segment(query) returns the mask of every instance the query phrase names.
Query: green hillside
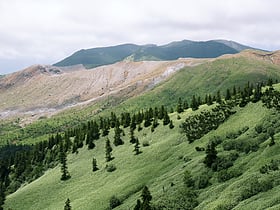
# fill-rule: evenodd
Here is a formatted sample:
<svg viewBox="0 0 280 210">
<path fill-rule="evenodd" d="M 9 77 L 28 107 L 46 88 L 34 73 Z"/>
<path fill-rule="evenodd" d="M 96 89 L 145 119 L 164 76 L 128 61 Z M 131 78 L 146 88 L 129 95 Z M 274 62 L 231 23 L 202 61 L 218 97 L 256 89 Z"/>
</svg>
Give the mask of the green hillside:
<svg viewBox="0 0 280 210">
<path fill-rule="evenodd" d="M 179 97 L 186 100 L 190 103 L 193 95 L 200 96 L 203 101 L 206 93 L 215 95 L 219 90 L 223 96 L 225 95 L 227 89 L 231 89 L 235 86 L 236 88 L 240 87 L 242 88 L 249 82 L 254 84 L 259 82 L 266 81 L 270 78 L 280 81 L 280 66 L 267 63 L 268 62 L 259 61 L 244 57 L 238 57 L 240 58 L 217 59 L 217 60 L 193 67 L 185 67 L 178 72 L 167 81 L 152 88 L 146 93 L 142 95 L 124 101 L 118 108 L 125 110 L 138 110 L 142 108 L 146 108 L 163 105 L 174 108 L 176 105 Z"/>
<path fill-rule="evenodd" d="M 150 88 L 146 93 L 127 99 L 116 96 L 109 98 L 105 101 L 83 109 L 78 108 L 67 111 L 48 119 L 42 119 L 22 129 L 15 122 L 1 123 L 1 142 L 11 141 L 17 138 L 17 143 L 34 144 L 39 141 L 50 139 L 50 133 L 62 132 L 66 146 L 66 135 L 73 144 L 68 150 L 68 168 L 71 178 L 61 182 L 61 168 L 59 163 L 61 144 L 47 142 L 36 145 L 34 152 L 28 153 L 29 147 L 17 148 L 27 152 L 15 157 L 17 163 L 6 170 L 10 171 L 11 184 L 5 179 L 6 168 L 2 167 L 0 171 L 0 181 L 8 185 L 8 191 L 12 193 L 24 180 L 33 182 L 26 182 L 15 192 L 7 196 L 4 209 L 63 209 L 66 199 L 70 198 L 72 209 L 108 209 L 109 205 L 118 203 L 117 210 L 134 208 L 144 186 L 148 187 L 152 195 L 151 205 L 158 209 L 270 209 L 278 209 L 280 197 L 276 192 L 280 189 L 279 169 L 280 157 L 278 153 L 280 136 L 279 109 L 279 93 L 266 92 L 260 101 L 253 103 L 258 89 L 253 90 L 249 84 L 265 81 L 269 78 L 279 79 L 279 66 L 256 60 L 242 57 L 238 58 L 220 59 L 197 66 L 183 68 L 167 81 Z M 82 130 L 91 130 L 87 120 L 97 119 L 99 123 L 99 116 L 108 117 L 113 110 L 121 120 L 120 114 L 130 112 L 131 115 L 143 109 L 142 131 L 137 124 L 134 134 L 140 141 L 140 154 L 135 155 L 135 144 L 130 143 L 130 128 L 121 123 L 123 145 L 113 146 L 115 129 L 111 128 L 108 137 L 113 148 L 112 155 L 114 159 L 107 163 L 105 157 L 105 144 L 107 137 L 100 134 L 100 138 L 94 141 L 95 147 L 88 150 L 87 136 L 92 135 L 87 131 L 81 136 Z M 203 102 L 205 94 L 216 95 L 218 89 L 225 97 L 227 88 L 232 91 L 234 85 L 238 91 L 237 95 L 233 95 L 226 103 L 224 112 L 215 113 L 219 106 L 215 103 L 209 106 L 204 104 L 195 112 L 190 108 L 179 114 L 175 111 L 169 115 L 175 127 L 171 130 L 170 125 L 163 125 L 163 120 L 158 119 L 159 126 L 145 125 L 149 107 L 158 107 L 164 105 L 175 110 L 178 103 L 178 98 L 187 99 L 190 106 L 193 95 L 200 95 Z M 184 122 L 187 122 L 194 119 L 190 134 L 196 138 L 191 144 L 182 128 Z M 214 148 L 217 153 L 216 157 L 211 159 L 210 166 L 205 163 L 206 155 Z M 85 145 L 72 154 L 72 148 L 80 138 Z M 98 171 L 92 172 L 92 162 L 93 156 L 97 161 Z M 117 169 L 108 173 L 108 165 Z M 22 166 L 33 166 L 26 169 L 21 174 Z M 41 170 L 51 167 L 41 176 Z M 98 108 L 101 110 L 98 114 L 92 111 Z M 155 117 L 149 122 L 154 125 Z M 27 160 L 21 166 L 21 160 Z M 279 90 L 279 83 L 274 88 Z M 180 203 L 185 207 L 177 207 Z M 34 156 L 28 163 L 28 158 Z M 111 115 L 110 122 L 114 121 Z M 208 126 L 205 122 L 211 122 Z M 267 109 L 271 106 L 276 108 Z"/>
<path fill-rule="evenodd" d="M 276 145 L 269 146 L 270 138 L 266 133 L 266 129 L 279 117 L 279 113 L 265 108 L 261 102 L 255 104 L 251 103 L 244 108 L 235 108 L 236 113 L 232 116 L 216 130 L 212 131 L 190 145 L 179 127 L 186 117 L 193 113 L 190 109 L 180 114 L 181 120 L 177 120 L 177 113 L 170 114 L 176 128 L 170 129 L 161 123 L 152 134 L 150 128 L 144 128 L 141 132 L 136 131 L 135 136 L 139 138 L 141 145 L 140 149 L 142 153 L 136 156 L 133 152 L 134 147 L 129 141 L 128 129 L 124 129 L 126 135 L 122 137 L 125 143 L 117 147 L 113 146 L 113 159 L 112 164 L 116 165 L 116 170 L 112 172 L 106 172 L 105 151 L 105 137 L 96 141 L 96 148 L 89 150 L 85 147 L 80 150 L 78 154 L 72 154 L 68 156 L 68 167 L 72 178 L 64 182 L 60 180 L 60 167 L 48 170 L 41 178 L 21 188 L 13 194 L 7 197 L 5 208 L 10 209 L 62 209 L 65 201 L 69 197 L 73 209 L 106 209 L 109 205 L 110 197 L 117 196 L 123 203 L 115 209 L 129 209 L 134 207 L 144 185 L 148 186 L 153 197 L 152 204 L 157 205 L 164 203 L 168 197 L 177 195 L 179 189 L 184 188 L 183 177 L 186 170 L 190 172 L 196 184 L 195 191 L 197 195 L 198 209 L 250 209 L 254 208 L 261 209 L 278 209 L 280 195 L 276 193 L 280 188 L 279 169 L 269 169 L 264 173 L 259 172 L 261 167 L 271 164 L 272 159 L 278 167 L 280 163 L 279 146 L 279 123 L 274 124 Z M 225 170 L 215 172 L 205 166 L 203 162 L 205 155 L 205 151 L 196 151 L 196 147 L 206 148 L 209 140 L 218 137 L 223 141 L 217 146 L 218 156 L 223 157 L 228 157 L 234 154 L 239 156 L 227 170 L 237 176 L 223 182 Z M 249 151 L 238 149 L 227 151 L 225 150 L 232 140 L 237 144 L 244 143 L 243 146 L 249 147 Z M 93 173 L 91 162 L 93 156 L 97 159 L 99 170 Z M 208 179 L 209 183 L 205 184 L 199 179 Z M 259 134 L 255 128 L 261 126 L 262 130 Z M 259 143 L 254 147 L 249 146 L 255 141 Z M 148 142 L 149 146 L 143 147 L 142 142 Z M 197 112 L 211 107 L 203 106 Z M 109 139 L 113 139 L 113 132 L 110 132 Z"/>
<path fill-rule="evenodd" d="M 169 44 L 160 46 L 154 45 L 143 45 L 125 44 L 116 46 L 87 49 L 85 51 L 84 49 L 76 52 L 72 55 L 53 65 L 58 66 L 69 66 L 79 64 L 83 64 L 87 68 L 91 68 L 103 65 L 111 64 L 122 60 L 126 58 L 132 59 L 133 61 L 150 60 L 174 60 L 180 58 L 184 58 L 188 57 L 193 58 L 214 58 L 226 54 L 234 54 L 239 52 L 245 49 L 252 49 L 251 47 L 245 46 L 235 42 L 223 40 L 200 41 L 200 42 L 185 40 L 177 42 L 173 42 Z"/>
</svg>

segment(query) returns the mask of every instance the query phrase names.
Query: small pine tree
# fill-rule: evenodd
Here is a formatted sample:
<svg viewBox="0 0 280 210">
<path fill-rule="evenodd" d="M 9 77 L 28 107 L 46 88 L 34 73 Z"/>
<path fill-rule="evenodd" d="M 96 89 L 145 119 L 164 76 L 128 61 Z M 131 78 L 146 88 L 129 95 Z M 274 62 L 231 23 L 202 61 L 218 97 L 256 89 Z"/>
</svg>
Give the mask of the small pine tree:
<svg viewBox="0 0 280 210">
<path fill-rule="evenodd" d="M 137 155 L 141 153 L 139 147 L 140 149 L 140 146 L 138 138 L 135 139 L 135 144 L 134 149 L 135 155 Z"/>
<path fill-rule="evenodd" d="M 144 187 L 141 194 L 142 200 L 143 200 L 141 209 L 150 210 L 152 209 L 150 203 L 151 199 L 152 201 L 152 196 L 147 186 L 144 186 Z"/>
<path fill-rule="evenodd" d="M 208 144 L 205 153 L 206 151 L 206 156 L 204 160 L 204 164 L 208 167 L 211 168 L 212 164 L 217 160 L 217 151 L 215 147 L 216 146 L 214 142 L 210 141 Z"/>
<path fill-rule="evenodd" d="M 217 91 L 216 100 L 216 102 L 220 104 L 222 101 L 220 91 Z"/>
<path fill-rule="evenodd" d="M 194 94 L 192 98 L 191 105 L 190 105 L 192 109 L 193 110 L 197 110 L 199 106 L 199 105 L 195 96 Z"/>
<path fill-rule="evenodd" d="M 60 144 L 60 151 L 59 155 L 61 166 L 61 171 L 62 173 L 61 180 L 66 180 L 70 178 L 71 178 L 71 177 L 68 171 L 67 162 L 67 155 L 64 148 L 63 141 L 61 141 Z"/>
<path fill-rule="evenodd" d="M 115 133 L 114 138 L 114 142 L 113 142 L 115 146 L 118 146 L 124 144 L 123 140 L 121 138 L 121 132 L 122 132 L 118 125 L 115 125 L 115 131 L 114 129 Z"/>
<path fill-rule="evenodd" d="M 71 210 L 71 208 L 70 199 L 68 198 L 65 203 L 64 210 Z"/>
<path fill-rule="evenodd" d="M 183 103 L 183 107 L 184 109 L 188 109 L 189 107 L 189 105 L 186 99 Z"/>
<path fill-rule="evenodd" d="M 169 128 L 172 129 L 174 128 L 173 122 L 174 121 L 170 120 Z"/>
<path fill-rule="evenodd" d="M 134 129 L 130 128 L 130 143 L 134 144 L 136 140 L 135 136 L 134 135 Z"/>
<path fill-rule="evenodd" d="M 93 156 L 92 164 L 92 168 L 93 172 L 99 170 L 97 166 L 97 161 Z"/>
<path fill-rule="evenodd" d="M 110 142 L 110 141 L 107 137 L 106 141 L 105 150 L 106 155 L 105 153 L 106 162 L 108 162 L 112 160 L 111 151 L 112 153 L 112 148 Z"/>
<path fill-rule="evenodd" d="M 134 210 L 141 210 L 142 203 L 141 202 L 138 198 L 137 201 L 135 208 L 134 206 Z"/>
<path fill-rule="evenodd" d="M 226 94 L 225 100 L 230 100 L 231 98 L 231 94 L 229 89 L 227 89 Z"/>
<path fill-rule="evenodd" d="M 182 100 L 180 97 L 177 104 L 176 110 L 178 113 L 182 113 L 184 110 L 182 102 Z"/>
<path fill-rule="evenodd" d="M 170 119 L 168 114 L 166 110 L 164 113 L 163 121 L 163 125 L 168 125 L 170 123 Z"/>
</svg>

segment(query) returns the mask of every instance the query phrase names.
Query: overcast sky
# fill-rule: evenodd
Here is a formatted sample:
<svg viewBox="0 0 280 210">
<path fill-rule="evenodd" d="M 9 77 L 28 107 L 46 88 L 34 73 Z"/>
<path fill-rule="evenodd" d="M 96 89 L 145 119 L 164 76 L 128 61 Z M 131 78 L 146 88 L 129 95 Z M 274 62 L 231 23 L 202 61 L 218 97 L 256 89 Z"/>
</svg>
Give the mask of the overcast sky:
<svg viewBox="0 0 280 210">
<path fill-rule="evenodd" d="M 233 40 L 254 47 L 270 50 L 280 49 L 280 0 L 275 0 L 0 0 L 0 75 L 22 69 L 33 64 L 53 64 L 80 49 L 115 45 L 124 43 L 147 44 L 152 43 L 160 45 L 175 41 L 186 39 L 199 41 L 200 40 L 222 39 Z"/>
</svg>

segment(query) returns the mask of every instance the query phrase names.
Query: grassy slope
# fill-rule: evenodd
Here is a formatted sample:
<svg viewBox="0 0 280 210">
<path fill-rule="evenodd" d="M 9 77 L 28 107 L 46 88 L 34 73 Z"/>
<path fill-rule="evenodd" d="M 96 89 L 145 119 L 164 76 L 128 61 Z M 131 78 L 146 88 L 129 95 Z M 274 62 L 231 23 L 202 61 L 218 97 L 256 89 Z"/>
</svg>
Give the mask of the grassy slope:
<svg viewBox="0 0 280 210">
<path fill-rule="evenodd" d="M 150 147 L 141 147 L 143 153 L 137 156 L 133 156 L 133 147 L 128 141 L 128 135 L 124 136 L 125 144 L 113 149 L 113 155 L 115 158 L 112 162 L 116 165 L 117 170 L 111 173 L 106 172 L 104 168 L 106 164 L 104 159 L 104 139 L 97 140 L 96 149 L 88 151 L 85 147 L 76 155 L 69 155 L 68 160 L 69 168 L 72 178 L 65 182 L 60 182 L 60 168 L 58 167 L 49 171 L 39 179 L 24 187 L 8 197 L 5 206 L 14 210 L 21 209 L 62 209 L 65 201 L 69 196 L 73 209 L 80 209 L 84 210 L 91 209 L 105 209 L 108 205 L 108 200 L 112 195 L 116 195 L 121 198 L 127 198 L 124 202 L 124 204 L 116 209 L 128 209 L 134 206 L 139 195 L 139 191 L 143 185 L 148 185 L 153 196 L 153 201 L 156 202 L 162 196 L 162 187 L 169 188 L 171 182 L 179 185 L 182 181 L 182 174 L 185 169 L 191 170 L 194 176 L 204 169 L 202 162 L 205 152 L 196 152 L 194 148 L 197 146 L 205 146 L 210 138 L 215 135 L 224 137 L 227 132 L 232 131 L 236 131 L 248 125 L 250 129 L 244 135 L 253 132 L 255 125 L 262 121 L 264 117 L 270 114 L 270 111 L 262 107 L 261 103 L 256 104 L 250 104 L 244 108 L 240 109 L 215 131 L 209 133 L 201 139 L 192 144 L 188 144 L 180 132 L 178 126 L 190 112 L 190 109 L 182 114 L 182 120 L 177 120 L 177 113 L 172 114 L 172 118 L 176 127 L 172 131 L 161 125 L 160 125 L 152 135 L 149 128 L 135 134 L 141 141 L 150 141 Z M 235 200 L 245 179 L 249 179 L 254 175 L 259 174 L 259 169 L 264 163 L 268 163 L 272 158 L 280 160 L 280 156 L 277 152 L 280 148 L 279 144 L 280 136 L 276 134 L 276 145 L 272 147 L 267 146 L 267 141 L 263 143 L 260 149 L 256 152 L 252 152 L 246 155 L 242 154 L 240 158 L 236 161 L 234 167 L 244 169 L 243 175 L 221 184 L 214 184 L 203 190 L 199 197 L 200 204 L 196 209 L 213 209 L 220 204 L 229 203 Z M 258 194 L 240 203 L 235 209 L 262 209 L 279 204 L 280 195 L 276 193 L 280 187 L 276 187 L 267 192 Z M 94 155 L 97 159 L 100 170 L 94 173 L 91 170 L 91 160 Z M 190 162 L 185 163 L 179 156 L 186 156 L 192 159 Z M 279 171 L 275 171 L 273 176 L 279 176 Z M 126 135 L 129 130 L 125 130 Z"/>
<path fill-rule="evenodd" d="M 219 89 L 223 95 L 226 93 L 226 89 L 234 86 L 243 88 L 245 84 L 249 81 L 254 83 L 262 81 L 267 81 L 268 78 L 280 79 L 280 66 L 275 65 L 260 61 L 248 59 L 248 58 L 241 57 L 239 58 L 217 59 L 217 60 L 193 67 L 187 67 L 181 70 L 164 83 L 157 86 L 150 91 L 146 93 L 126 101 L 116 108 L 126 110 L 138 110 L 144 108 L 148 108 L 151 106 L 159 106 L 163 104 L 167 106 L 171 106 L 175 107 L 179 97 L 186 98 L 190 104 L 192 94 L 200 95 L 203 101 L 206 94 L 215 94 Z"/>
</svg>

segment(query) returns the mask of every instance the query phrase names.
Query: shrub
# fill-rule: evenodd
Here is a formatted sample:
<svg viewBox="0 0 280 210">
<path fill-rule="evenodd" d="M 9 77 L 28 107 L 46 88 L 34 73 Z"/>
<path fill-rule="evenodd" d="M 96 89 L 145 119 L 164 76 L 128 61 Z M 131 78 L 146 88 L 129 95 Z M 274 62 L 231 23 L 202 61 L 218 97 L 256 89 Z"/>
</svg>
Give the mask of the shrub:
<svg viewBox="0 0 280 210">
<path fill-rule="evenodd" d="M 210 185 L 210 179 L 211 177 L 207 174 L 203 173 L 205 174 L 201 174 L 196 177 L 195 177 L 194 181 L 194 185 L 196 189 L 203 189 Z"/>
<path fill-rule="evenodd" d="M 110 198 L 109 203 L 110 210 L 111 209 L 113 209 L 118 206 L 122 204 L 121 200 L 114 195 Z"/>
<path fill-rule="evenodd" d="M 261 124 L 259 124 L 255 126 L 255 130 L 258 134 L 262 133 L 263 129 L 263 128 Z"/>
<path fill-rule="evenodd" d="M 106 168 L 107 172 L 112 172 L 116 170 L 116 166 L 113 164 L 108 164 L 107 166 L 106 164 L 105 170 Z"/>
<path fill-rule="evenodd" d="M 267 178 L 268 179 L 259 180 L 255 177 L 250 177 L 252 178 L 248 179 L 246 183 L 243 184 L 245 184 L 245 188 L 242 190 L 241 195 L 241 199 L 244 200 L 249 198 L 259 193 L 260 192 L 265 192 L 273 188 L 273 181 Z"/>
<path fill-rule="evenodd" d="M 142 145 L 143 143 L 143 147 L 146 147 L 150 145 L 148 141 L 143 141 Z"/>
<path fill-rule="evenodd" d="M 237 169 L 229 168 L 231 169 L 226 169 L 222 170 L 217 173 L 217 178 L 218 182 L 224 182 L 236 177 L 240 176 L 242 174 L 241 170 Z"/>
<path fill-rule="evenodd" d="M 196 151 L 205 151 L 205 148 L 203 147 L 197 147 L 199 146 L 195 147 Z"/>
</svg>

